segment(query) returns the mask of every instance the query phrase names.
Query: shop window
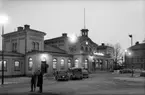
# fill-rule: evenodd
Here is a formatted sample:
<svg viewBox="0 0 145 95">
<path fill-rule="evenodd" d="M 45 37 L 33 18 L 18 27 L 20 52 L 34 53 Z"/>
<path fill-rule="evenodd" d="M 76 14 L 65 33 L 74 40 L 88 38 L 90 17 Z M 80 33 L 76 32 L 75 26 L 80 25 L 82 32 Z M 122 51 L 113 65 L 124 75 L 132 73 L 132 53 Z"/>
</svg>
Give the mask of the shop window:
<svg viewBox="0 0 145 95">
<path fill-rule="evenodd" d="M 75 67 L 78 67 L 78 59 L 76 59 L 75 62 Z"/>
<path fill-rule="evenodd" d="M 20 71 L 20 62 L 19 61 L 15 61 L 14 64 L 14 70 L 16 71 Z"/>
<path fill-rule="evenodd" d="M 28 70 L 32 70 L 33 64 L 33 62 L 31 56 L 28 60 Z"/>
<path fill-rule="evenodd" d="M 7 71 L 7 61 L 4 60 L 4 71 Z M 0 71 L 2 71 L 2 60 L 0 60 Z"/>
<path fill-rule="evenodd" d="M 71 68 L 71 60 L 69 58 L 68 63 L 68 68 Z"/>
<path fill-rule="evenodd" d="M 54 60 L 53 58 L 53 69 L 56 69 L 57 61 L 56 57 Z"/>
</svg>

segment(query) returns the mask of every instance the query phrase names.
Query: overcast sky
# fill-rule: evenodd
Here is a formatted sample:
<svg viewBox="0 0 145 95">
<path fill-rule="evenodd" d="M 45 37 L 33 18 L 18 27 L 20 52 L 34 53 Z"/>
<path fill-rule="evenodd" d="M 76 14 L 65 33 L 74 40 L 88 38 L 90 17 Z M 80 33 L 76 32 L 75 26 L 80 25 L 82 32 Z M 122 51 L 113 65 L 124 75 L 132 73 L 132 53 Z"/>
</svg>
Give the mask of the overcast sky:
<svg viewBox="0 0 145 95">
<path fill-rule="evenodd" d="M 0 13 L 4 13 L 8 15 L 9 17 L 9 22 L 5 27 L 5 33 L 13 32 L 18 26 L 22 26 L 25 24 L 29 24 L 32 29 L 34 29 L 42 31 L 47 33 L 47 34 L 44 39 L 49 39 L 55 37 L 61 36 L 63 32 L 64 33 L 68 33 L 69 34 L 74 33 L 78 35 L 79 36 L 81 32 L 80 31 L 84 26 L 84 7 L 86 10 L 86 26 L 89 30 L 89 36 L 92 40 L 98 44 L 105 43 L 115 44 L 116 43 L 120 43 L 123 49 L 129 48 L 130 44 L 130 40 L 128 36 L 128 34 L 132 34 L 134 43 L 138 41 L 142 42 L 145 37 L 145 0 L 81 0 L 75 1 L 71 0 L 65 1 L 67 0 L 53 0 L 55 1 L 47 0 L 2 0 L 4 1 L 0 1 Z M 0 45 L 0 50 L 1 48 L 1 43 Z M 0 39 L 1 41 L 1 36 Z"/>
</svg>

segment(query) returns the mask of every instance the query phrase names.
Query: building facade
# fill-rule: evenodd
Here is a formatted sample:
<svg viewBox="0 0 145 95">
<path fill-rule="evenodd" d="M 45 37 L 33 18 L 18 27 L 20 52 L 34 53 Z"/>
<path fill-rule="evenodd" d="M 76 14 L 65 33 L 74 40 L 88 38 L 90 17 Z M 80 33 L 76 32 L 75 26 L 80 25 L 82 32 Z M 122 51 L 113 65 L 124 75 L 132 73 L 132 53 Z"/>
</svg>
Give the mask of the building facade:
<svg viewBox="0 0 145 95">
<path fill-rule="evenodd" d="M 48 65 L 47 72 L 48 75 L 52 75 L 56 70 L 67 70 L 68 68 L 75 67 L 85 68 L 86 69 L 90 72 L 94 72 L 97 70 L 107 70 L 111 69 L 113 64 L 113 60 L 114 60 L 112 56 L 113 48 L 109 47 L 104 44 L 103 45 L 99 45 L 92 41 L 88 36 L 88 29 L 82 29 L 81 32 L 81 36 L 77 37 L 77 41 L 73 43 L 71 42 L 70 41 L 70 37 L 67 36 L 67 33 L 63 33 L 62 36 L 56 38 L 48 39 L 44 40 L 44 35 L 45 37 L 46 33 L 36 30 L 30 28 L 30 25 L 24 25 L 24 27 L 18 27 L 16 31 L 9 33 L 3 35 L 4 59 L 4 75 L 6 76 L 25 75 L 29 75 L 33 72 L 40 68 L 44 61 Z M 1 61 L 2 56 L 1 55 L 2 53 L 0 52 L 0 69 L 2 65 L 2 59 Z M 0 70 L 0 74 L 1 73 L 1 69 Z"/>
<path fill-rule="evenodd" d="M 136 44 L 131 47 L 128 48 L 128 52 L 126 52 L 125 59 L 125 64 L 127 68 L 132 68 L 132 65 L 134 69 L 144 69 L 145 71 L 145 43 L 142 43 L 136 42 Z"/>
</svg>

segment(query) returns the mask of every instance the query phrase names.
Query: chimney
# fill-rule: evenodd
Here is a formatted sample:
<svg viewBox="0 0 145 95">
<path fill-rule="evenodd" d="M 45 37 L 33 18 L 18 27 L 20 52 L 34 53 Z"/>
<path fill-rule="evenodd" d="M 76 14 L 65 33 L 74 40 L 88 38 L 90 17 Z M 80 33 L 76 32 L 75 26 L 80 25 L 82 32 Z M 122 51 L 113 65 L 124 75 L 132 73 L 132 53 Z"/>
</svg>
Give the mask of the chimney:
<svg viewBox="0 0 145 95">
<path fill-rule="evenodd" d="M 67 37 L 67 33 L 62 33 L 63 38 L 64 37 Z"/>
<path fill-rule="evenodd" d="M 137 45 L 139 44 L 139 41 L 138 41 L 134 44 Z"/>
<path fill-rule="evenodd" d="M 24 25 L 25 30 L 26 29 L 30 29 L 30 25 L 26 25 L 28 24 Z"/>
<path fill-rule="evenodd" d="M 104 42 L 103 44 L 102 42 L 102 46 L 105 46 Z"/>
<path fill-rule="evenodd" d="M 19 26 L 18 28 L 17 26 L 17 31 L 22 31 L 23 29 L 23 27 Z"/>
</svg>

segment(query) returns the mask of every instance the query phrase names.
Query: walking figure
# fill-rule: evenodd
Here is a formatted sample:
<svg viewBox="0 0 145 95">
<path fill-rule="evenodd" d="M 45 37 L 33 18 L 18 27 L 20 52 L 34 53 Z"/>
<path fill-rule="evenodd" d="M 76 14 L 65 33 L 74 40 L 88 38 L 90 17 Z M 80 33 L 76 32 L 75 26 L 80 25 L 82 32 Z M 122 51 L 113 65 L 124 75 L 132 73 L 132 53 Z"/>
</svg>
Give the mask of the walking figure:
<svg viewBox="0 0 145 95">
<path fill-rule="evenodd" d="M 39 87 L 39 92 L 42 93 L 42 88 L 43 90 L 42 86 L 43 88 L 43 73 L 41 71 L 40 74 L 38 76 L 37 86 Z"/>
<path fill-rule="evenodd" d="M 36 73 L 33 73 L 31 77 L 31 92 L 35 91 L 36 87 L 36 83 L 37 77 Z"/>
</svg>

